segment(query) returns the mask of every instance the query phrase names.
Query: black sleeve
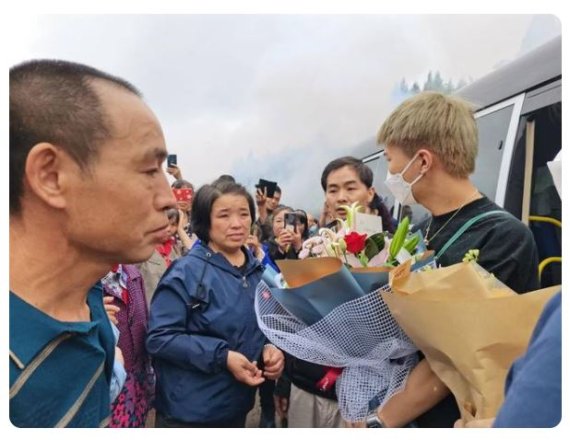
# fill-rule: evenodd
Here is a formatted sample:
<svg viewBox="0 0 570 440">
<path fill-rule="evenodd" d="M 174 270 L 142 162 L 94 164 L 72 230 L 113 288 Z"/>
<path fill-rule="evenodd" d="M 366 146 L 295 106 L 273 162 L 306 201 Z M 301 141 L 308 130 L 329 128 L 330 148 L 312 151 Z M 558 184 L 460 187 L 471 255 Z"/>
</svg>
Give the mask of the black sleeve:
<svg viewBox="0 0 570 440">
<path fill-rule="evenodd" d="M 505 284 L 518 293 L 530 292 L 539 288 L 538 271 L 538 253 L 532 233 L 525 225 L 517 221 L 499 222 L 492 232 L 491 236 L 480 249 L 479 265 L 494 275 Z"/>
</svg>

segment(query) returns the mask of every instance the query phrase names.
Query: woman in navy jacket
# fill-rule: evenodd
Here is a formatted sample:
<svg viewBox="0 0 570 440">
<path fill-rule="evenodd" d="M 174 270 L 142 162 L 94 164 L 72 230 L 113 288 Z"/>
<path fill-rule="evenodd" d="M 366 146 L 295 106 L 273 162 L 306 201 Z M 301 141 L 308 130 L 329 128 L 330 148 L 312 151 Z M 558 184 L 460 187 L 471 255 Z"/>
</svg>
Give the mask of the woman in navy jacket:
<svg viewBox="0 0 570 440">
<path fill-rule="evenodd" d="M 247 238 L 255 211 L 253 199 L 241 185 L 231 182 L 223 182 L 215 185 L 204 185 L 195 195 L 192 207 L 192 228 L 201 241 L 184 257 L 174 262 L 160 281 L 151 305 L 147 349 L 153 358 L 157 379 L 156 401 L 157 427 L 244 427 L 247 414 L 253 407 L 256 387 L 266 379 L 277 379 L 283 368 L 283 353 L 268 343 L 257 325 L 254 307 L 255 289 L 261 278 L 263 268 L 244 245 Z"/>
</svg>

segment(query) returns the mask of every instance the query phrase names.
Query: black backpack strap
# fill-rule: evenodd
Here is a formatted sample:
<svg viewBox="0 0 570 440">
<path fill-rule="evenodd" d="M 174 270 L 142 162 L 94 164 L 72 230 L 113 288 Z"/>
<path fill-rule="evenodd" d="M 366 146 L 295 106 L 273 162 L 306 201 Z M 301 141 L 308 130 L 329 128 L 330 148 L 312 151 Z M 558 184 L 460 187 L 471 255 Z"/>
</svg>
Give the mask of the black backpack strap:
<svg viewBox="0 0 570 440">
<path fill-rule="evenodd" d="M 200 276 L 199 281 L 192 295 L 189 295 L 190 301 L 186 304 L 187 310 L 187 314 L 186 325 L 188 328 L 188 321 L 190 314 L 199 311 L 201 306 L 205 303 L 206 295 L 206 289 L 203 283 L 204 276 L 208 266 L 211 253 L 207 251 L 206 256 L 206 261 L 204 265 Z"/>
</svg>

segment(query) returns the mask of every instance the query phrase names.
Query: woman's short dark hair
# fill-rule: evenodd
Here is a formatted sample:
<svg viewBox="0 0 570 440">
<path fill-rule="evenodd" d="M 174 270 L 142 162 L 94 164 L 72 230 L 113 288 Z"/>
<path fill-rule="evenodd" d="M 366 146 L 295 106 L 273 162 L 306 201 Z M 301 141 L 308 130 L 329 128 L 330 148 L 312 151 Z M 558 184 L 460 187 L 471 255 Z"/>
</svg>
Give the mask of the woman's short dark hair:
<svg viewBox="0 0 570 440">
<path fill-rule="evenodd" d="M 217 179 L 212 182 L 213 185 L 215 185 L 225 181 L 236 182 L 235 178 L 233 176 L 226 174 L 221 174 Z"/>
<path fill-rule="evenodd" d="M 272 226 L 275 219 L 275 218 L 278 214 L 284 211 L 293 212 L 293 208 L 290 207 L 285 205 L 278 205 L 274 210 L 271 215 L 270 218 L 270 222 Z"/>
<path fill-rule="evenodd" d="M 295 212 L 300 223 L 301 223 L 305 226 L 304 231 L 301 238 L 304 240 L 308 239 L 309 231 L 308 219 L 307 214 L 304 210 L 300 209 L 296 209 Z"/>
<path fill-rule="evenodd" d="M 240 184 L 229 181 L 223 181 L 216 184 L 217 185 L 209 184 L 203 185 L 196 193 L 193 199 L 192 206 L 192 216 L 191 220 L 192 230 L 203 243 L 207 244 L 210 240 L 209 232 L 211 227 L 211 215 L 214 202 L 220 197 L 227 194 L 240 195 L 246 198 L 252 222 L 255 220 L 255 204 L 253 198 L 245 188 Z"/>
<path fill-rule="evenodd" d="M 171 188 L 174 189 L 189 188 L 193 190 L 195 188 L 194 187 L 191 183 L 186 180 L 182 179 L 177 179 L 171 184 Z"/>
<path fill-rule="evenodd" d="M 327 184 L 327 180 L 330 173 L 338 169 L 348 166 L 352 168 L 358 175 L 362 183 L 369 189 L 373 183 L 373 171 L 361 160 L 350 156 L 346 156 L 334 160 L 327 164 L 321 176 L 321 184 L 324 191 L 326 192 Z"/>
</svg>

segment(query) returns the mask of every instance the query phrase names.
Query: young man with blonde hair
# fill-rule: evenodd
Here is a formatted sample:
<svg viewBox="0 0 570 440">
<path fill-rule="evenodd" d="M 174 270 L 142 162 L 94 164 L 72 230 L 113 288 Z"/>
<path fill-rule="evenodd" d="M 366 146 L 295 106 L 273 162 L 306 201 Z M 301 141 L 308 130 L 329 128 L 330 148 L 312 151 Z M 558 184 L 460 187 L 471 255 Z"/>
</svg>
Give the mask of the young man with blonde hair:
<svg viewBox="0 0 570 440">
<path fill-rule="evenodd" d="M 468 178 L 474 172 L 478 146 L 478 135 L 472 107 L 459 98 L 432 92 L 424 92 L 405 101 L 393 111 L 379 130 L 377 142 L 385 147 L 385 157 L 388 162 L 387 186 L 402 205 L 419 203 L 431 213 L 432 217 L 421 225 L 428 248 L 434 250 L 439 265 L 446 266 L 460 262 L 470 249 L 479 249 L 478 263 L 515 291 L 522 293 L 538 289 L 538 254 L 532 234 L 527 227 L 480 192 Z M 416 419 L 419 427 L 451 427 L 459 415 L 455 400 L 443 383 L 435 376 L 424 358 L 411 373 L 404 390 L 396 395 L 377 413 L 372 411 L 367 425 L 402 426 Z"/>
</svg>

